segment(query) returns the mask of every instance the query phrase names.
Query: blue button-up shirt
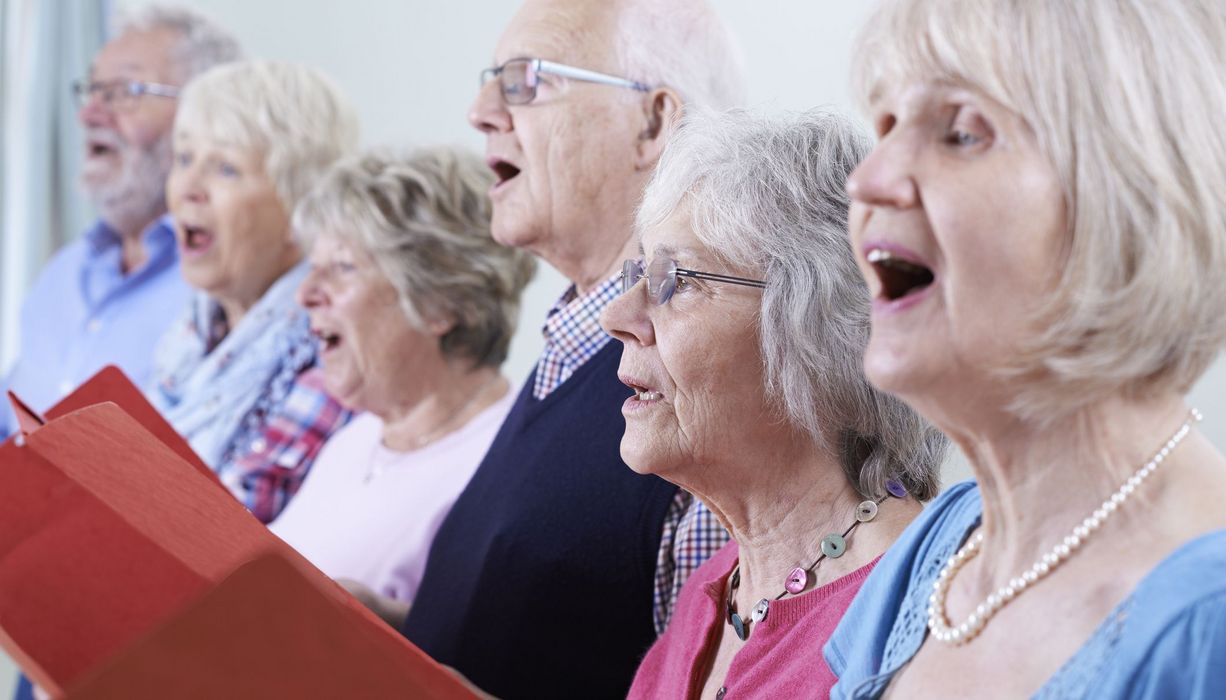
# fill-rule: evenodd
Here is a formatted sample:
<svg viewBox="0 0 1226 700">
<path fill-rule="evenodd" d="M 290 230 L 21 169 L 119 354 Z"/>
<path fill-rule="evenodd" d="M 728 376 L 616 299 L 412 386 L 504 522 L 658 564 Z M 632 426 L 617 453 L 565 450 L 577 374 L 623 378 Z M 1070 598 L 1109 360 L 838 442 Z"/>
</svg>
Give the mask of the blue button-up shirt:
<svg viewBox="0 0 1226 700">
<path fill-rule="evenodd" d="M 121 270 L 122 252 L 120 236 L 100 220 L 79 240 L 60 250 L 43 269 L 23 304 L 20 325 L 19 357 L 11 372 L 0 384 L 0 398 L 4 389 L 11 389 L 37 411 L 46 410 L 105 365 L 116 364 L 142 389 L 151 384 L 153 347 L 172 322 L 183 313 L 191 294 L 180 273 L 173 227 L 168 215 L 151 224 L 141 235 L 148 256 L 144 265 L 126 276 Z M 16 426 L 6 397 L 0 407 L 0 436 L 7 436 Z"/>
</svg>

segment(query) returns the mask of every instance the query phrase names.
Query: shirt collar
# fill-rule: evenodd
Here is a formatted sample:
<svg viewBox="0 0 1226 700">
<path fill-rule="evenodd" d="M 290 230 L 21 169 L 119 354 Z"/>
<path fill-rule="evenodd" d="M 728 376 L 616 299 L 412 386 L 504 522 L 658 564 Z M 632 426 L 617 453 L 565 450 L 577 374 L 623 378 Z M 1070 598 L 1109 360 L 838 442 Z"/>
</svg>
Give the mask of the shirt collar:
<svg viewBox="0 0 1226 700">
<path fill-rule="evenodd" d="M 605 339 L 607 335 L 599 323 L 600 314 L 607 305 L 618 296 L 620 289 L 620 273 L 611 277 L 582 295 L 578 295 L 576 288 L 572 284 L 550 309 L 542 330 L 547 346 L 567 352 L 569 348 L 580 348 Z"/>
<path fill-rule="evenodd" d="M 120 245 L 120 239 L 118 234 L 104 220 L 98 219 L 95 224 L 86 231 L 84 237 L 88 243 L 91 251 L 95 255 L 99 255 L 110 249 Z"/>
<path fill-rule="evenodd" d="M 168 251 L 173 252 L 175 246 L 173 220 L 168 213 L 151 222 L 141 234 L 142 240 L 152 259 Z M 119 234 L 103 220 L 99 219 L 85 232 L 84 237 L 96 257 L 122 245 Z"/>
</svg>

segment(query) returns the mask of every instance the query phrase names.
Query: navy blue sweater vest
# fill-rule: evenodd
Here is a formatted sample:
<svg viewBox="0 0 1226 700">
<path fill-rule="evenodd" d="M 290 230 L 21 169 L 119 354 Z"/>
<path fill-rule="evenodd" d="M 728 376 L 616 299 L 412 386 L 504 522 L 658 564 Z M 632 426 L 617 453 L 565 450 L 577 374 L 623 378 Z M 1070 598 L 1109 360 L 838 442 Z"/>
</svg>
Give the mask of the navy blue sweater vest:
<svg viewBox="0 0 1226 700">
<path fill-rule="evenodd" d="M 677 488 L 655 477 L 637 475 L 621 461 L 619 447 L 625 424 L 619 408 L 631 392 L 615 377 L 623 345 L 613 340 L 542 401 L 531 396 L 535 376 L 529 378 L 483 461 L 440 528 L 432 547 L 422 582 L 404 626 L 404 635 L 440 662 L 454 667 L 484 690 L 500 698 L 624 698 L 640 659 L 655 638 L 652 613 L 654 575 L 664 517 Z"/>
</svg>

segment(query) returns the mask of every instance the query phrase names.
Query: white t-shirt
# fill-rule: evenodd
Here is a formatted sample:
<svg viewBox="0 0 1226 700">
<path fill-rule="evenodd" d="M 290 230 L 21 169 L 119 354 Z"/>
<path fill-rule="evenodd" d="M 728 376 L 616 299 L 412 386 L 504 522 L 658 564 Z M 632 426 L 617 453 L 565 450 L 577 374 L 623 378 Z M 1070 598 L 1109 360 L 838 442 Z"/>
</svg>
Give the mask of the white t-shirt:
<svg viewBox="0 0 1226 700">
<path fill-rule="evenodd" d="M 395 452 L 381 445 L 383 421 L 369 412 L 358 415 L 326 443 L 297 495 L 269 528 L 330 577 L 355 580 L 392 599 L 411 603 L 422 578 L 430 546 L 442 522 L 480 464 L 516 397 L 512 390 L 479 414 L 462 428 L 413 452 Z"/>
</svg>

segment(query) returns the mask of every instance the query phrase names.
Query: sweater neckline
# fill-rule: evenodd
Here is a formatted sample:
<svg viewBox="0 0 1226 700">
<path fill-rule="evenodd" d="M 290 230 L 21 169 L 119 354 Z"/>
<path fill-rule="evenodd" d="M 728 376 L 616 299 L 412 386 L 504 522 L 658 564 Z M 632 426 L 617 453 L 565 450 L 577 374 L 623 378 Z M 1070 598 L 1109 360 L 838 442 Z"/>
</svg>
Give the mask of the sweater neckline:
<svg viewBox="0 0 1226 700">
<path fill-rule="evenodd" d="M 845 590 L 860 586 L 883 556 L 879 555 L 870 562 L 834 580 L 798 595 L 790 595 L 770 602 L 770 611 L 766 618 L 755 624 L 756 628 L 766 632 L 791 625 L 805 618 L 808 614 Z M 727 590 L 728 579 L 739 564 L 739 546 L 734 542 L 729 542 L 730 554 L 726 567 L 721 567 L 721 572 L 715 579 L 704 582 L 703 589 L 707 596 L 714 601 L 717 614 L 721 619 L 724 608 L 724 597 Z"/>
</svg>

